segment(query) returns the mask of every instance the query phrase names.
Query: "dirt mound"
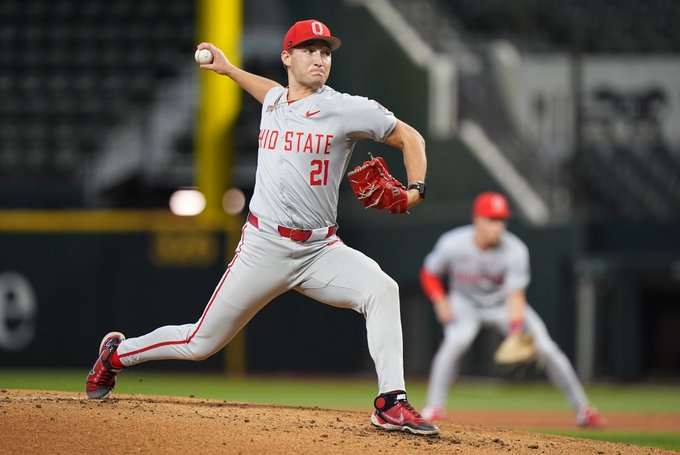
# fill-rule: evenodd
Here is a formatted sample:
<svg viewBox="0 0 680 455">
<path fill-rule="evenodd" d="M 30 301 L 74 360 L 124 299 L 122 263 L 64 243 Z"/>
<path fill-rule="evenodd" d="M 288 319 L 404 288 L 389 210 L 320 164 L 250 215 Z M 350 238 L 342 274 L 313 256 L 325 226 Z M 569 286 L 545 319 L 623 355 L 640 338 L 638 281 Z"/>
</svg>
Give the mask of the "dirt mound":
<svg viewBox="0 0 680 455">
<path fill-rule="evenodd" d="M 0 453 L 15 454 L 98 453 L 160 453 L 325 454 L 342 454 L 377 453 L 386 449 L 391 454 L 482 454 L 495 453 L 532 454 L 659 454 L 672 452 L 628 445 L 553 436 L 450 422 L 441 423 L 441 436 L 425 437 L 380 430 L 370 424 L 368 412 L 299 407 L 273 406 L 203 399 L 132 395 L 115 395 L 107 400 L 88 400 L 82 394 L 28 390 L 1 390 L 0 395 Z"/>
</svg>

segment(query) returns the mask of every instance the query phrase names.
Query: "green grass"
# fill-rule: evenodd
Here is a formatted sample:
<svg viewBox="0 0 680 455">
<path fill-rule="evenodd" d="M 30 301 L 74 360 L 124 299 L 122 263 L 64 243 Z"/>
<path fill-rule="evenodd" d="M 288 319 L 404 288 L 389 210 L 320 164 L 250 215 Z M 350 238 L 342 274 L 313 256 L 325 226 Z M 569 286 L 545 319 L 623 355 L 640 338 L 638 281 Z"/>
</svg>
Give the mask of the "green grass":
<svg viewBox="0 0 680 455">
<path fill-rule="evenodd" d="M 376 391 L 376 382 L 363 379 L 319 379 L 284 377 L 256 377 L 232 378 L 216 374 L 203 374 L 146 372 L 141 368 L 125 372 L 117 378 L 116 393 L 178 396 L 185 397 L 191 396 L 211 399 L 287 405 L 330 407 L 344 409 L 371 408 Z M 0 388 L 11 388 L 83 392 L 85 376 L 84 371 L 4 370 L 0 369 Z"/>
<path fill-rule="evenodd" d="M 680 451 L 680 434 L 665 432 L 629 432 L 590 430 L 567 431 L 547 430 L 535 430 L 540 433 L 604 441 L 627 444 L 638 446 L 654 447 L 669 450 Z"/>
<path fill-rule="evenodd" d="M 560 410 L 568 408 L 563 395 L 549 383 L 545 382 L 534 383 L 530 382 L 513 383 L 505 381 L 467 382 L 459 383 L 450 391 L 449 400 L 451 409 L 497 409 Z M 602 412 L 633 412 L 680 413 L 680 386 L 599 384 L 587 387 L 587 393 L 590 400 Z"/>
<path fill-rule="evenodd" d="M 331 378 L 260 376 L 239 378 L 213 374 L 146 371 L 140 367 L 119 375 L 116 391 L 120 393 L 188 396 L 235 401 L 341 408 L 370 408 L 377 389 L 376 381 L 371 378 Z M 485 380 L 473 381 L 459 381 L 451 390 L 449 396 L 450 409 L 549 410 L 561 410 L 568 409 L 564 396 L 547 382 L 521 382 Z M 586 387 L 589 398 L 603 412 L 627 412 L 680 413 L 680 386 L 596 384 Z M 42 370 L 0 369 L 0 388 L 38 389 L 83 392 L 86 371 L 77 370 Z M 408 380 L 409 400 L 421 407 L 425 402 L 426 384 L 421 380 Z"/>
<path fill-rule="evenodd" d="M 372 409 L 372 401 L 377 391 L 375 378 L 324 378 L 263 376 L 238 378 L 215 374 L 209 374 L 148 371 L 140 367 L 120 374 L 116 388 L 117 393 L 177 396 L 247 402 L 343 409 Z M 569 410 L 564 396 L 547 382 L 518 382 L 497 380 L 459 381 L 449 392 L 449 409 L 506 410 Z M 671 413 L 680 415 L 680 386 L 596 384 L 587 387 L 588 396 L 601 412 Z M 0 389 L 29 389 L 83 392 L 86 371 L 0 369 Z M 574 429 L 574 431 L 537 431 L 545 433 L 655 447 L 680 451 L 680 433 L 641 432 L 587 431 Z M 422 380 L 409 380 L 408 384 L 409 400 L 417 407 L 422 407 L 425 401 L 426 383 Z"/>
</svg>

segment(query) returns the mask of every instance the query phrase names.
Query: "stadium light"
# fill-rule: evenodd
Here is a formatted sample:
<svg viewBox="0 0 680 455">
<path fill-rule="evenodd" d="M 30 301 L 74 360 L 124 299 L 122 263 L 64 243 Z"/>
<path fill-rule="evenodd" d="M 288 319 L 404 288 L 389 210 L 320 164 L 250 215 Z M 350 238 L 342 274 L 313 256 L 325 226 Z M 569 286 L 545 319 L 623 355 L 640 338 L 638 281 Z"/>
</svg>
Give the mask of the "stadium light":
<svg viewBox="0 0 680 455">
<path fill-rule="evenodd" d="M 206 208 L 206 198 L 201 192 L 195 189 L 181 189 L 174 192 L 171 196 L 169 202 L 169 206 L 172 213 L 179 216 L 195 216 L 201 213 Z"/>
</svg>

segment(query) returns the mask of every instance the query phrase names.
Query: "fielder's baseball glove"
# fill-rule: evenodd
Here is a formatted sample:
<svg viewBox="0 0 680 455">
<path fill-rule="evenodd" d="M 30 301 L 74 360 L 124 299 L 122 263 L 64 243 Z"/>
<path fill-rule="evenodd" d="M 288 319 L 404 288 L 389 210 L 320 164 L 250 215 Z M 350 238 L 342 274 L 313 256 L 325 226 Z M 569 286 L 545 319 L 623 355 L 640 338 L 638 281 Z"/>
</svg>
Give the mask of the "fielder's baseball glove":
<svg viewBox="0 0 680 455">
<path fill-rule="evenodd" d="M 367 208 L 383 209 L 388 210 L 394 214 L 406 213 L 407 207 L 407 190 L 405 186 L 390 174 L 383 157 L 375 157 L 354 168 L 355 169 L 348 173 L 348 178 L 353 191 L 362 204 Z"/>
<path fill-rule="evenodd" d="M 513 365 L 530 363 L 536 359 L 536 349 L 532 336 L 526 333 L 510 335 L 503 340 L 495 352 L 494 357 L 495 362 L 502 365 Z"/>
</svg>

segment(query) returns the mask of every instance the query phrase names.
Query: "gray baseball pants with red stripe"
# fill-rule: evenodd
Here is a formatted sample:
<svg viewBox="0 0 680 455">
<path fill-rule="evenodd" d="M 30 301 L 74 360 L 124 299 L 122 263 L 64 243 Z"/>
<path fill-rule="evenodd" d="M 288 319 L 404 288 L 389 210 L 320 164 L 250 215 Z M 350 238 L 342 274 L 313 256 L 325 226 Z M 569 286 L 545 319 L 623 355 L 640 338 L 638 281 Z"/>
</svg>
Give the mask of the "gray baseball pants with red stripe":
<svg viewBox="0 0 680 455">
<path fill-rule="evenodd" d="M 357 311 L 365 316 L 369 351 L 375 363 L 380 393 L 405 389 L 403 369 L 403 347 L 398 284 L 384 272 L 375 261 L 358 251 L 347 246 L 335 235 L 305 242 L 294 241 L 261 224 L 258 228 L 248 223 L 243 228 L 241 239 L 233 258 L 199 319 L 194 323 L 161 327 L 145 335 L 124 340 L 117 349 L 121 363 L 126 367 L 153 360 L 175 359 L 199 361 L 208 357 L 225 347 L 259 310 L 277 296 L 292 289 L 325 304 Z"/>
</svg>

